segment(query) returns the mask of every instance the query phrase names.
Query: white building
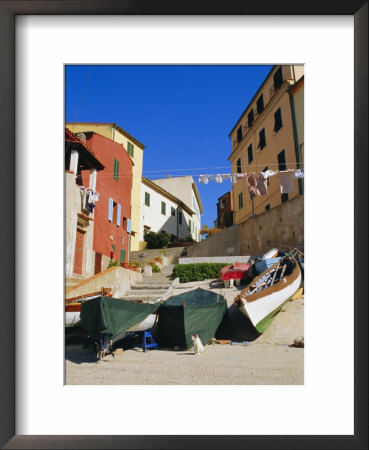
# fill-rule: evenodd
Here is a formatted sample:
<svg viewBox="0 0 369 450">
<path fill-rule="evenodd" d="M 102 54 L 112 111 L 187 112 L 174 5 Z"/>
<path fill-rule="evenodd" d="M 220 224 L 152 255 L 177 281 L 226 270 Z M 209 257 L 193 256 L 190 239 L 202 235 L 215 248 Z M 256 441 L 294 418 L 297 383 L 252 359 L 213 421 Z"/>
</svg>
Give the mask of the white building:
<svg viewBox="0 0 369 450">
<path fill-rule="evenodd" d="M 142 215 L 141 219 L 140 242 L 144 241 L 144 233 L 149 231 L 158 232 L 162 231 L 173 235 L 178 239 L 184 239 L 191 236 L 195 241 L 200 241 L 200 233 L 201 225 L 200 210 L 202 213 L 202 205 L 198 194 L 195 182 L 190 188 L 193 192 L 189 197 L 191 200 L 190 206 L 171 191 L 159 185 L 156 180 L 152 181 L 142 177 L 141 192 L 142 203 L 141 207 Z M 190 178 L 193 182 L 192 177 L 177 177 L 180 178 Z M 171 180 L 176 180 L 172 177 Z M 196 195 L 194 190 L 196 188 Z"/>
</svg>

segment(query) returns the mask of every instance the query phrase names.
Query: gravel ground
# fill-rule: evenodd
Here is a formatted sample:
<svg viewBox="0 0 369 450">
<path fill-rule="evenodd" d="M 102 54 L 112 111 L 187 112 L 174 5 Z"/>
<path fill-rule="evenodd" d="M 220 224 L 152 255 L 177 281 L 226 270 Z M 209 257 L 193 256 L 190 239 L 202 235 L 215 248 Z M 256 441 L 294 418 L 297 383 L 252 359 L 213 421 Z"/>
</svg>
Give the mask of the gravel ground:
<svg viewBox="0 0 369 450">
<path fill-rule="evenodd" d="M 214 279 L 206 282 L 187 283 L 177 288 L 177 293 L 200 286 L 221 293 L 226 297 L 229 308 L 227 319 L 218 332 L 217 338 L 230 339 L 238 344 L 220 344 L 206 345 L 204 353 L 200 356 L 195 356 L 192 349 L 184 351 L 171 349 L 152 349 L 144 353 L 139 347 L 122 350 L 119 341 L 114 345 L 119 350 L 115 356 L 107 355 L 102 361 L 97 361 L 91 347 L 84 349 L 81 343 L 66 344 L 66 384 L 79 385 L 254 385 L 300 385 L 304 383 L 304 349 L 292 347 L 293 339 L 304 334 L 304 298 L 289 302 L 277 316 L 264 335 L 258 335 L 249 322 L 233 305 L 233 300 L 240 288 L 222 288 Z"/>
</svg>

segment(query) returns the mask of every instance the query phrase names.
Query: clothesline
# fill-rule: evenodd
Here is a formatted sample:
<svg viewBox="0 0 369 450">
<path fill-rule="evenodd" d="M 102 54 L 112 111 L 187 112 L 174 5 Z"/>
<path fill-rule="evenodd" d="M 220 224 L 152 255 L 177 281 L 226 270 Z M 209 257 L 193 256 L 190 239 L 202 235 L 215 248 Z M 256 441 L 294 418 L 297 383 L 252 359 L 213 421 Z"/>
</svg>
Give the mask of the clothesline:
<svg viewBox="0 0 369 450">
<path fill-rule="evenodd" d="M 247 180 L 250 195 L 264 195 L 268 194 L 267 182 L 269 177 L 279 174 L 281 194 L 291 193 L 295 191 L 295 179 L 304 178 L 304 169 L 287 169 L 289 170 L 281 171 L 267 170 L 262 172 L 254 173 L 240 173 L 209 175 L 203 174 L 199 176 L 198 183 L 202 183 L 207 184 L 211 181 L 215 181 L 217 183 L 222 183 L 224 180 L 229 179 L 233 185 L 237 183 L 237 180 L 243 178 Z"/>
<path fill-rule="evenodd" d="M 238 178 L 244 178 L 248 177 L 252 175 L 262 175 L 266 179 L 279 173 L 294 173 L 294 178 L 304 178 L 304 169 L 288 169 L 285 171 L 280 171 L 268 170 L 260 172 L 254 172 L 250 173 L 242 172 L 238 173 L 214 174 L 200 174 L 199 176 L 198 183 L 203 183 L 208 184 L 209 181 L 214 181 L 221 184 L 224 180 L 228 179 L 234 184 L 236 183 Z"/>
</svg>

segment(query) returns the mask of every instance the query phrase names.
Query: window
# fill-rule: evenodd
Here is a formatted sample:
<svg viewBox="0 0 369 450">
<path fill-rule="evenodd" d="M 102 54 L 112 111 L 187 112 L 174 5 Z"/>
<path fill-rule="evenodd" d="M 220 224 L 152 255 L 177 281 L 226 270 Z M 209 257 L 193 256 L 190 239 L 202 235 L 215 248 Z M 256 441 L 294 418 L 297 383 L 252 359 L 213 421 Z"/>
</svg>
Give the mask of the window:
<svg viewBox="0 0 369 450">
<path fill-rule="evenodd" d="M 271 210 L 270 209 L 270 204 L 267 204 L 265 207 L 265 211 Z"/>
<path fill-rule="evenodd" d="M 108 220 L 111 221 L 113 220 L 113 204 L 114 202 L 112 198 L 109 198 L 108 215 Z"/>
<path fill-rule="evenodd" d="M 134 146 L 131 142 L 127 141 L 127 151 L 128 155 L 132 157 L 133 159 L 134 155 Z"/>
<path fill-rule="evenodd" d="M 223 198 L 220 203 L 220 209 L 224 209 L 225 205 L 225 201 Z"/>
<path fill-rule="evenodd" d="M 241 167 L 241 159 L 240 157 L 237 161 L 237 173 L 241 173 L 242 170 L 241 169 L 242 165 Z"/>
<path fill-rule="evenodd" d="M 132 231 L 132 224 L 131 219 L 127 219 L 126 225 L 126 229 L 127 233 L 131 233 Z"/>
<path fill-rule="evenodd" d="M 178 211 L 178 221 L 181 226 L 182 224 L 182 212 L 180 211 Z"/>
<path fill-rule="evenodd" d="M 117 218 L 118 217 L 117 214 L 117 208 L 118 206 L 116 202 L 113 202 L 113 209 L 112 222 L 114 222 Z"/>
<path fill-rule="evenodd" d="M 125 262 L 126 258 L 126 251 L 122 249 L 120 249 L 120 258 L 119 262 L 120 264 Z"/>
<path fill-rule="evenodd" d="M 117 180 L 119 179 L 119 162 L 115 157 L 114 159 L 114 163 L 113 174 L 113 178 Z"/>
<path fill-rule="evenodd" d="M 243 204 L 243 193 L 241 192 L 238 197 L 239 207 L 239 209 L 242 209 L 244 205 Z"/>
<path fill-rule="evenodd" d="M 258 148 L 262 149 L 261 150 L 266 146 L 265 129 L 264 127 L 259 133 L 259 141 Z"/>
<path fill-rule="evenodd" d="M 120 226 L 121 214 L 121 206 L 119 203 L 117 206 L 117 220 L 116 222 L 117 226 Z"/>
<path fill-rule="evenodd" d="M 248 114 L 248 126 L 251 127 L 254 121 L 254 112 L 252 108 L 251 110 Z"/>
<path fill-rule="evenodd" d="M 161 213 L 162 215 L 166 215 L 166 203 L 162 201 L 161 204 Z"/>
<path fill-rule="evenodd" d="M 147 192 L 145 192 L 145 206 L 151 207 L 150 206 L 150 194 Z"/>
<path fill-rule="evenodd" d="M 237 142 L 240 142 L 242 139 L 242 124 L 237 130 Z"/>
<path fill-rule="evenodd" d="M 282 67 L 279 67 L 279 68 L 275 73 L 273 77 L 274 83 L 274 89 L 276 90 L 283 84 Z"/>
<path fill-rule="evenodd" d="M 191 221 L 189 218 L 188 225 L 188 231 L 192 232 L 191 231 Z"/>
<path fill-rule="evenodd" d="M 287 169 L 285 156 L 285 152 L 283 149 L 278 155 L 278 169 L 279 171 L 283 171 Z"/>
<path fill-rule="evenodd" d="M 259 114 L 263 111 L 264 107 L 263 94 L 261 94 L 257 101 L 257 113 Z"/>
<path fill-rule="evenodd" d="M 175 216 L 175 208 L 173 207 L 171 207 L 171 215 L 174 216 Z"/>
<path fill-rule="evenodd" d="M 253 153 L 252 144 L 250 144 L 248 148 L 248 163 L 250 164 L 253 160 Z"/>
<path fill-rule="evenodd" d="M 282 126 L 282 123 L 281 108 L 278 108 L 274 115 L 275 122 L 274 129 L 275 133 L 276 131 L 277 133 Z"/>
<path fill-rule="evenodd" d="M 285 194 L 281 194 L 281 199 L 282 203 L 287 202 L 288 200 L 288 193 L 283 193 Z"/>
</svg>

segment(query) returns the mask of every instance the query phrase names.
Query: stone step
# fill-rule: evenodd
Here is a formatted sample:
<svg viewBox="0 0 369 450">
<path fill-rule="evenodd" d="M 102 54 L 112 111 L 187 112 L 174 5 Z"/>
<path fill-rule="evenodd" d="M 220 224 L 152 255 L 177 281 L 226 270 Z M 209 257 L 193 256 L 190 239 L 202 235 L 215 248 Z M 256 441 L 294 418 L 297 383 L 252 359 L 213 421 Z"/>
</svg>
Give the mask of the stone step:
<svg viewBox="0 0 369 450">
<path fill-rule="evenodd" d="M 165 277 L 161 279 L 153 279 L 150 277 L 145 277 L 141 280 L 137 280 L 132 283 L 137 286 L 142 285 L 146 285 L 148 284 L 153 285 L 159 285 L 163 284 L 167 285 L 171 284 L 171 280 Z"/>
<path fill-rule="evenodd" d="M 135 290 L 131 289 L 127 291 L 127 296 L 131 296 L 132 295 L 140 297 L 151 296 L 159 296 L 165 293 L 166 293 L 166 289 L 149 289 Z"/>
<path fill-rule="evenodd" d="M 165 284 L 159 283 L 155 284 L 151 284 L 145 283 L 147 284 L 143 284 L 137 285 L 138 284 L 131 285 L 131 289 L 134 290 L 148 290 L 153 289 L 151 290 L 164 289 L 168 289 L 170 286 L 170 284 Z"/>
</svg>

